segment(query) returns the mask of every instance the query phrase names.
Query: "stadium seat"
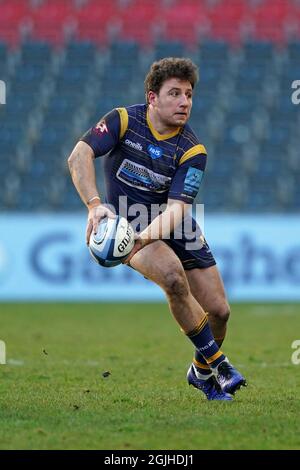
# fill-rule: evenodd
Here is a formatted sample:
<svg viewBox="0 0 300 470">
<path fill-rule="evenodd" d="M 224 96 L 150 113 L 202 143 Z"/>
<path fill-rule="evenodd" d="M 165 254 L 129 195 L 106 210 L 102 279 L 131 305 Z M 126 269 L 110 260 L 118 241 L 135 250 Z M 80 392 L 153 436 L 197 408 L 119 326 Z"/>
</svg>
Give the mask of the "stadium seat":
<svg viewBox="0 0 300 470">
<path fill-rule="evenodd" d="M 65 47 L 65 54 L 66 52 L 65 63 L 68 65 L 93 65 L 95 60 L 96 50 L 95 44 L 90 41 L 84 41 L 78 42 L 74 41 L 69 43 Z"/>
<path fill-rule="evenodd" d="M 287 50 L 289 58 L 291 62 L 299 62 L 300 56 L 300 41 L 292 41 L 287 44 Z"/>
<path fill-rule="evenodd" d="M 248 41 L 243 44 L 243 51 L 246 63 L 250 62 L 251 63 L 258 63 L 262 62 L 267 64 L 272 60 L 274 52 L 274 47 L 272 42 L 264 41 Z"/>
<path fill-rule="evenodd" d="M 221 63 L 228 60 L 229 48 L 229 44 L 224 41 L 220 41 L 204 40 L 200 42 L 199 49 L 199 53 L 200 57 L 205 63 L 212 62 Z"/>
<path fill-rule="evenodd" d="M 240 42 L 241 30 L 241 22 L 245 19 L 247 11 L 247 2 L 240 0 L 236 0 L 229 2 L 221 1 L 213 3 L 207 9 L 208 16 L 210 24 L 210 29 L 212 36 L 216 39 L 220 39 L 225 40 L 232 44 L 237 44 Z"/>
<path fill-rule="evenodd" d="M 0 42 L 0 60 L 1 74 L 6 64 L 8 52 L 7 54 L 7 48 L 6 43 L 2 42 Z"/>
<path fill-rule="evenodd" d="M 184 44 L 182 42 L 178 41 L 161 41 L 157 43 L 156 43 L 154 51 L 155 59 L 160 59 L 166 57 L 182 57 L 186 55 L 185 50 Z"/>
<path fill-rule="evenodd" d="M 43 42 L 36 41 L 30 42 L 22 42 L 20 53 L 21 51 L 21 59 L 24 64 L 30 63 L 31 65 L 35 64 L 41 67 L 43 63 L 49 64 L 51 57 L 52 52 L 49 43 L 42 41 Z"/>
<path fill-rule="evenodd" d="M 283 43 L 285 39 L 284 28 L 284 24 L 288 16 L 289 10 L 289 3 L 281 0 L 275 0 L 271 2 L 269 1 L 258 3 L 253 9 L 252 18 L 254 25 L 255 37 L 260 40 L 270 40 L 279 43 Z"/>
<path fill-rule="evenodd" d="M 135 2 L 131 2 L 119 13 L 119 30 L 118 35 L 120 39 L 138 41 L 142 46 L 149 47 L 153 44 L 157 30 L 159 29 L 161 14 L 159 2 L 149 2 L 137 1 Z"/>
<path fill-rule="evenodd" d="M 20 39 L 20 27 L 27 17 L 29 13 L 28 2 L 27 0 L 12 0 L 3 2 L 0 6 L 1 10 L 0 19 L 0 40 L 4 40 L 11 46 L 15 46 L 19 43 Z"/>
<path fill-rule="evenodd" d="M 75 34 L 77 40 L 93 41 L 95 44 L 105 46 L 109 40 L 109 32 L 108 27 L 113 25 L 118 19 L 118 12 L 117 5 L 113 0 L 105 3 L 105 8 L 100 4 L 98 0 L 93 0 L 86 3 L 76 12 L 74 12 L 74 17 L 76 20 L 76 30 Z"/>
<path fill-rule="evenodd" d="M 187 3 L 184 8 L 164 8 L 161 13 L 162 21 L 161 25 L 162 29 L 161 39 L 172 41 L 182 41 L 187 46 L 194 48 L 197 43 L 198 38 L 200 34 L 200 31 L 208 28 L 208 22 L 207 17 L 201 8 L 197 8 L 196 4 L 190 5 Z"/>
</svg>

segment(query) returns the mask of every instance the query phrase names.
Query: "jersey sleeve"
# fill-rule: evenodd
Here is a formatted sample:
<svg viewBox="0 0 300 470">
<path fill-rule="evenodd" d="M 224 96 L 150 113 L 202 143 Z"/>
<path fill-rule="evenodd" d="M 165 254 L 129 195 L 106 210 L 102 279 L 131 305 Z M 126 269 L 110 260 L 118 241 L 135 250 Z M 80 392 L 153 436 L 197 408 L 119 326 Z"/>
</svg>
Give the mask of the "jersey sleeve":
<svg viewBox="0 0 300 470">
<path fill-rule="evenodd" d="M 180 158 L 179 165 L 174 175 L 168 195 L 168 198 L 180 200 L 187 203 L 193 203 L 194 199 L 198 193 L 206 165 L 207 157 L 207 153 L 205 147 L 200 144 L 193 147 Z"/>
<path fill-rule="evenodd" d="M 93 127 L 88 130 L 80 139 L 89 145 L 94 152 L 95 157 L 103 156 L 115 147 L 126 132 L 128 125 L 128 116 L 126 108 L 116 108 L 108 113 Z"/>
</svg>

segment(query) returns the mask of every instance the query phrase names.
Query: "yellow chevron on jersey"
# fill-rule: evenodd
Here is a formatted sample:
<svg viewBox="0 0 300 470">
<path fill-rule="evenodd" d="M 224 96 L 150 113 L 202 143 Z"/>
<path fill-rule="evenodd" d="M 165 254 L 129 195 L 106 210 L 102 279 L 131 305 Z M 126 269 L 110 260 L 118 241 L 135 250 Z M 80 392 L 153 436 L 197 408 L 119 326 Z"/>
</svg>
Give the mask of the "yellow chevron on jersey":
<svg viewBox="0 0 300 470">
<path fill-rule="evenodd" d="M 124 135 L 128 128 L 128 114 L 127 109 L 122 107 L 123 108 L 116 108 L 120 116 L 120 136 L 119 134 L 120 140 Z"/>
<path fill-rule="evenodd" d="M 207 152 L 204 146 L 205 145 L 199 144 L 191 148 L 186 152 L 182 155 L 179 161 L 179 165 L 183 164 L 184 162 L 198 154 L 203 154 L 207 155 Z"/>
</svg>

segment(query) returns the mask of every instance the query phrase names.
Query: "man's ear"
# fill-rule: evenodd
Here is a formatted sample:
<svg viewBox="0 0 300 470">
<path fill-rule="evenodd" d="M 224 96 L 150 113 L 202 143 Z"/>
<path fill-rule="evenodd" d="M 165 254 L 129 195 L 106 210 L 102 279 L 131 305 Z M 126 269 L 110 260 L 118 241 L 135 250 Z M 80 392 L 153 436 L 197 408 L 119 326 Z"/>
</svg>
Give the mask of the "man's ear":
<svg viewBox="0 0 300 470">
<path fill-rule="evenodd" d="M 155 104 L 156 97 L 157 97 L 156 93 L 150 90 L 148 93 L 148 103 L 153 105 L 154 104 Z"/>
</svg>

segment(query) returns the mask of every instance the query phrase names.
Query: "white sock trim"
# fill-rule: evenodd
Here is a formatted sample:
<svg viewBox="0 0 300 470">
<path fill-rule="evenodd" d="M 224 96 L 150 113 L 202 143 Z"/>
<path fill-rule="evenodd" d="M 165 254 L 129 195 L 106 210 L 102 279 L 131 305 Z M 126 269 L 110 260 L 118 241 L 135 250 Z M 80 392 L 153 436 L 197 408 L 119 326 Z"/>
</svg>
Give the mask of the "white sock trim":
<svg viewBox="0 0 300 470">
<path fill-rule="evenodd" d="M 213 372 L 211 370 L 211 373 L 207 374 L 201 374 L 194 364 L 192 364 L 194 371 L 195 374 L 198 379 L 202 380 L 206 380 L 210 378 L 212 376 Z"/>
</svg>

